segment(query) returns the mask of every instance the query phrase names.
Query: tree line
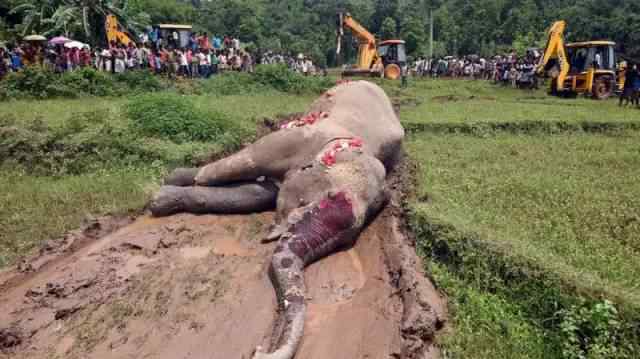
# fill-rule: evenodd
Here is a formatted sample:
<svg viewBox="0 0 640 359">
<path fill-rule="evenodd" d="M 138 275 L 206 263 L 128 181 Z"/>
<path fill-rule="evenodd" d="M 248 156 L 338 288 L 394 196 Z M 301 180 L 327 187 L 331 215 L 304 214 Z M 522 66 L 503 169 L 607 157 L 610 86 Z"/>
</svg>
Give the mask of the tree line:
<svg viewBox="0 0 640 359">
<path fill-rule="evenodd" d="M 335 65 L 336 29 L 336 14 L 340 11 L 349 12 L 380 39 L 399 38 L 406 40 L 409 55 L 416 57 L 431 54 L 435 56 L 476 54 L 487 56 L 513 49 L 522 52 L 528 47 L 543 46 L 545 41 L 545 31 L 553 21 L 560 19 L 568 21 L 567 40 L 610 39 L 618 43 L 618 51 L 629 59 L 640 59 L 640 2 L 636 0 L 213 0 L 6 0 L 0 3 L 0 40 L 36 32 L 50 35 L 66 34 L 76 39 L 96 43 L 104 40 L 104 13 L 115 13 L 132 32 L 143 30 L 146 25 L 161 23 L 192 23 L 196 31 L 237 37 L 250 47 L 311 55 L 320 64 Z M 354 40 L 347 35 L 345 50 L 347 60 L 355 56 Z M 430 19 L 433 19 L 433 50 L 429 47 Z"/>
</svg>

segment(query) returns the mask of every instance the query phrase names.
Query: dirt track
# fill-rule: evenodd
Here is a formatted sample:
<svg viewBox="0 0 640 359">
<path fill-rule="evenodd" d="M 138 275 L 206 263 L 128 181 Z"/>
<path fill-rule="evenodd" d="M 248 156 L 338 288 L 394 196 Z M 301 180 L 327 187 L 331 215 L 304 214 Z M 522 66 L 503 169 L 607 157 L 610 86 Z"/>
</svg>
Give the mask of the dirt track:
<svg viewBox="0 0 640 359">
<path fill-rule="evenodd" d="M 0 273 L 0 357 L 25 358 L 248 358 L 257 344 L 269 347 L 271 327 L 276 317 L 275 296 L 265 271 L 274 245 L 260 244 L 272 220 L 271 212 L 247 216 L 180 215 L 158 219 L 143 216 L 132 222 L 127 219 L 103 219 L 46 245 L 39 255 L 25 261 L 16 268 Z M 442 325 L 445 315 L 440 296 L 420 271 L 421 265 L 408 241 L 400 232 L 393 208 L 387 208 L 360 237 L 355 247 L 332 255 L 309 267 L 305 275 L 309 290 L 309 308 L 303 341 L 296 358 L 310 359 L 343 358 L 432 358 L 439 354 L 431 345 L 435 333 Z"/>
</svg>

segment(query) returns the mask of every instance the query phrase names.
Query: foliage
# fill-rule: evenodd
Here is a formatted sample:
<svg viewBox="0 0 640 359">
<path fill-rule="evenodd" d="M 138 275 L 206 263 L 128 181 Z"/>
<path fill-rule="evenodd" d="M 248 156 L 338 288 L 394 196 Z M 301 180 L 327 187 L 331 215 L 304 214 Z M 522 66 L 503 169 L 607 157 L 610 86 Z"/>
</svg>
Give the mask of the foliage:
<svg viewBox="0 0 640 359">
<path fill-rule="evenodd" d="M 255 80 L 255 77 L 247 73 L 223 73 L 223 74 L 211 77 L 211 78 L 198 82 L 199 91 L 214 95 L 232 95 L 251 94 L 265 91 L 269 89 Z"/>
<path fill-rule="evenodd" d="M 131 121 L 133 129 L 144 135 L 171 140 L 179 143 L 189 141 L 204 141 L 219 140 L 233 127 L 233 120 L 223 113 L 215 111 L 205 111 L 195 106 L 192 100 L 186 97 L 168 93 L 162 94 L 150 94 L 138 96 L 130 101 L 125 110 L 127 115 Z"/>
<path fill-rule="evenodd" d="M 385 18 L 381 26 L 380 31 L 380 38 L 386 40 L 390 39 L 394 39 L 396 36 L 397 30 L 397 26 L 396 22 L 393 18 L 389 17 Z M 417 39 L 412 39 L 412 43 L 417 43 Z"/>
<path fill-rule="evenodd" d="M 500 0 L 430 0 L 410 1 L 388 0 L 321 0 L 317 1 L 287 0 L 230 0 L 208 1 L 142 0 L 117 1 L 113 0 L 11 0 L 14 5 L 13 16 L 20 15 L 18 24 L 13 17 L 6 20 L 24 35 L 34 31 L 55 34 L 67 33 L 71 36 L 95 43 L 104 42 L 103 22 L 105 12 L 113 12 L 129 30 L 140 30 L 146 25 L 167 22 L 191 23 L 197 31 L 206 31 L 210 34 L 237 36 L 244 44 L 250 44 L 260 50 L 273 50 L 308 54 L 319 64 L 335 65 L 335 16 L 338 11 L 349 12 L 372 33 L 382 39 L 399 35 L 407 42 L 409 56 L 427 55 L 429 36 L 429 9 L 434 9 L 434 39 L 437 43 L 435 54 L 476 54 L 491 55 L 498 51 L 536 46 L 545 39 L 545 30 L 554 20 L 563 19 L 568 22 L 567 41 L 606 38 L 616 41 L 625 57 L 640 61 L 640 33 L 632 26 L 640 20 L 640 6 L 635 0 L 605 1 L 587 0 L 583 1 L 531 0 L 508 1 Z M 347 31 L 344 57 L 351 61 L 357 55 L 353 39 Z"/>
<path fill-rule="evenodd" d="M 104 26 L 104 22 L 107 15 L 112 14 L 116 16 L 123 27 L 131 31 L 139 30 L 143 27 L 150 24 L 149 16 L 143 12 L 136 12 L 127 8 L 127 2 L 121 2 L 112 0 L 16 0 L 15 5 L 11 10 L 11 14 L 21 15 L 22 21 L 18 26 L 22 36 L 35 32 L 50 36 L 61 35 L 95 43 L 102 43 L 106 42 Z"/>
<path fill-rule="evenodd" d="M 559 315 L 563 318 L 560 327 L 563 337 L 562 350 L 564 358 L 571 359 L 604 358 L 618 358 L 624 356 L 621 346 L 619 335 L 621 328 L 621 323 L 618 312 L 614 304 L 607 300 L 590 304 L 576 305 L 560 311 Z"/>
<path fill-rule="evenodd" d="M 10 73 L 0 84 L 0 100 L 32 98 L 40 99 L 57 98 L 74 98 L 86 96 L 113 96 L 130 95 L 140 92 L 156 91 L 165 87 L 158 77 L 147 71 L 131 71 L 113 76 L 88 67 L 60 74 L 35 66 L 30 66 L 19 72 Z"/>
<path fill-rule="evenodd" d="M 317 94 L 322 92 L 334 85 L 333 80 L 327 77 L 304 76 L 298 73 L 292 71 L 285 65 L 261 65 L 256 68 L 254 76 L 258 83 L 275 89 L 279 91 L 300 94 Z"/>
<path fill-rule="evenodd" d="M 36 120 L 21 124 L 8 124 L 0 125 L 0 165 L 6 168 L 20 169 L 31 174 L 51 176 L 77 175 L 91 172 L 109 165 L 116 166 L 125 166 L 154 163 L 167 164 L 184 164 L 190 161 L 192 155 L 186 155 L 184 150 L 170 142 L 159 143 L 131 132 L 127 127 L 114 124 L 113 119 L 106 110 L 82 113 L 74 113 L 61 127 L 51 127 L 41 120 Z M 164 147 L 165 151 L 159 151 L 157 147 Z"/>
</svg>

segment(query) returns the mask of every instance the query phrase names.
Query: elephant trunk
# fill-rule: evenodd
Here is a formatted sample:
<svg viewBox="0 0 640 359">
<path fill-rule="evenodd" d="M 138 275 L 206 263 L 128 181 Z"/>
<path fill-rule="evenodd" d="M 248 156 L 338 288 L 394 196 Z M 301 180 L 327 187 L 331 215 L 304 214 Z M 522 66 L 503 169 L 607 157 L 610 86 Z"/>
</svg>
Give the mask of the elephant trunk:
<svg viewBox="0 0 640 359">
<path fill-rule="evenodd" d="M 282 313 L 279 319 L 280 325 L 276 325 L 276 331 L 280 333 L 272 333 L 278 347 L 273 353 L 266 353 L 259 348 L 252 359 L 292 359 L 303 336 L 304 322 L 306 311 L 306 289 L 304 281 L 304 267 L 343 246 L 353 244 L 359 230 L 351 201 L 343 191 L 333 196 L 322 200 L 317 204 L 307 208 L 300 220 L 290 226 L 288 231 L 282 235 L 280 242 L 276 247 L 272 259 L 269 272 L 277 297 L 279 306 Z"/>
</svg>

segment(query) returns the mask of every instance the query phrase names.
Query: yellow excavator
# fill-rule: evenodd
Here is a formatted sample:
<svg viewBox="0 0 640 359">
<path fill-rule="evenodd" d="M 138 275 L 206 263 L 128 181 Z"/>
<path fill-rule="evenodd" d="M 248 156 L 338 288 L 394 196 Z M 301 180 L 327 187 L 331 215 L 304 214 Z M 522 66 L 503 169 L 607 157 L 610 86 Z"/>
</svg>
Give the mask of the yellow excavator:
<svg viewBox="0 0 640 359">
<path fill-rule="evenodd" d="M 127 32 L 119 23 L 115 15 L 109 14 L 106 18 L 105 22 L 105 26 L 108 44 L 114 43 L 118 44 L 119 43 L 127 46 L 131 43 L 134 42 L 132 38 Z"/>
<path fill-rule="evenodd" d="M 391 79 L 397 79 L 401 77 L 402 69 L 406 64 L 406 57 L 405 42 L 402 40 L 388 40 L 377 43 L 375 37 L 364 27 L 360 24 L 348 13 L 338 13 L 338 41 L 336 53 L 339 55 L 341 51 L 341 43 L 345 28 L 349 29 L 354 35 L 358 42 L 358 53 L 356 65 L 343 71 L 342 76 L 348 76 L 359 75 L 384 77 Z"/>
<path fill-rule="evenodd" d="M 565 21 L 556 21 L 548 31 L 548 38 L 545 50 L 536 68 L 538 75 L 546 76 L 551 78 L 551 84 L 550 93 L 556 95 L 570 95 L 583 94 L 599 100 L 608 98 L 623 85 L 623 80 L 616 82 L 617 77 L 615 43 L 611 41 L 590 41 L 564 44 Z"/>
</svg>

